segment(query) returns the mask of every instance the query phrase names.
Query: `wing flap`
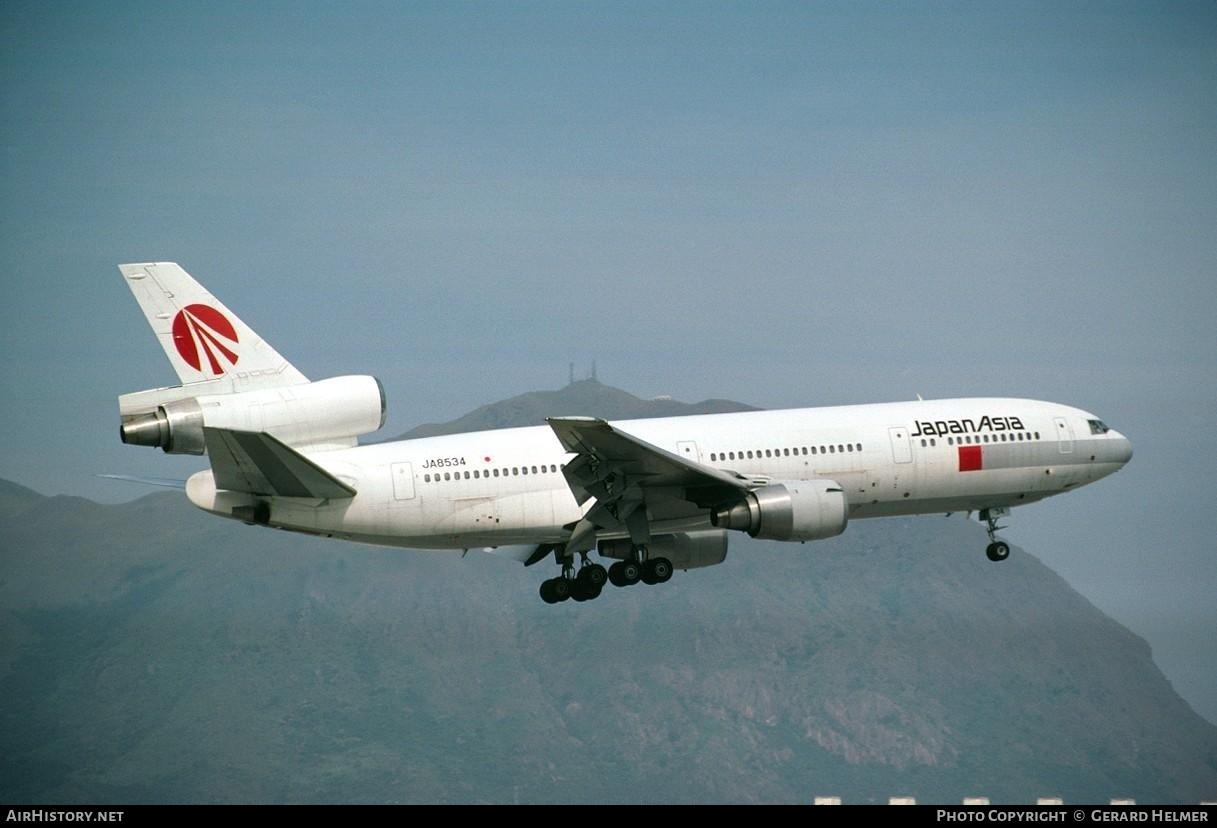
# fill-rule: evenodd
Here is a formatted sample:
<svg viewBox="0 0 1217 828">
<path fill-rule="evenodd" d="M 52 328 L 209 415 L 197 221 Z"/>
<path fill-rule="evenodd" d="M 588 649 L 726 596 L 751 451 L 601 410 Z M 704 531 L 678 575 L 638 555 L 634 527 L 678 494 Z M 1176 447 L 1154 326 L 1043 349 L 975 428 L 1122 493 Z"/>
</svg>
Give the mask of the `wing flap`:
<svg viewBox="0 0 1217 828">
<path fill-rule="evenodd" d="M 269 496 L 317 498 L 322 499 L 354 497 L 356 490 L 326 471 L 309 459 L 266 432 L 255 432 L 209 427 L 204 427 L 205 441 L 217 488 Z"/>
<path fill-rule="evenodd" d="M 546 420 L 565 449 L 578 456 L 563 466 L 563 473 L 573 494 L 580 505 L 593 501 L 584 516 L 571 530 L 567 548 L 583 549 L 594 543 L 600 530 L 626 531 L 641 544 L 649 534 L 648 524 L 652 521 L 696 519 L 701 511 L 755 487 L 755 481 L 740 475 L 701 465 L 616 428 L 604 420 L 582 417 L 565 417 Z"/>
<path fill-rule="evenodd" d="M 681 487 L 688 489 L 733 490 L 749 490 L 753 484 L 752 480 L 728 472 L 698 464 L 618 429 L 602 419 L 579 417 L 547 418 L 547 421 L 566 450 L 581 456 L 566 466 L 567 479 L 581 504 L 589 494 L 601 497 L 595 482 L 603 482 L 614 473 L 622 474 L 644 488 Z"/>
</svg>

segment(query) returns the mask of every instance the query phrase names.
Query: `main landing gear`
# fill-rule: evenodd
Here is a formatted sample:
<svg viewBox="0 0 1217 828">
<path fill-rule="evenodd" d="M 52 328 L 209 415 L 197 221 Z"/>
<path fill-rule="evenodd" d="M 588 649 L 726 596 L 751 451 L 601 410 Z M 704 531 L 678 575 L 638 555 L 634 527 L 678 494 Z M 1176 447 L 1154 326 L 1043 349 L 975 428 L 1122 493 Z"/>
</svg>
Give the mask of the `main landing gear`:
<svg viewBox="0 0 1217 828">
<path fill-rule="evenodd" d="M 581 565 L 577 573 L 574 569 L 572 557 L 568 555 L 560 558 L 562 569 L 562 575 L 542 582 L 539 590 L 542 600 L 551 604 L 570 599 L 582 602 L 598 597 L 608 579 L 608 573 L 603 566 L 589 562 L 585 551 L 581 556 Z"/>
<path fill-rule="evenodd" d="M 996 531 L 1007 528 L 996 524 L 999 518 L 1009 513 L 1005 508 L 997 509 L 983 509 L 978 517 L 987 524 L 987 531 L 990 541 L 986 549 L 986 554 L 990 561 L 999 562 L 1006 560 L 1010 553 L 1009 545 L 1005 542 L 997 539 L 995 535 Z"/>
<path fill-rule="evenodd" d="M 673 569 L 671 561 L 663 557 L 650 558 L 645 545 L 636 545 L 629 560 L 615 562 L 607 570 L 599 564 L 589 563 L 587 551 L 580 553 L 581 565 L 575 572 L 572 555 L 555 552 L 563 571 L 561 575 L 543 582 L 540 587 L 540 597 L 547 603 L 553 604 L 569 599 L 581 602 L 598 598 L 606 581 L 617 587 L 631 586 L 641 581 L 647 584 L 657 584 L 667 582 L 672 577 Z"/>
<path fill-rule="evenodd" d="M 610 582 L 615 586 L 621 587 L 632 586 L 640 581 L 649 585 L 664 583 L 672 577 L 673 567 L 669 559 L 662 557 L 650 558 L 646 545 L 636 545 L 632 547 L 630 559 L 617 562 L 611 565 L 608 571 Z"/>
</svg>

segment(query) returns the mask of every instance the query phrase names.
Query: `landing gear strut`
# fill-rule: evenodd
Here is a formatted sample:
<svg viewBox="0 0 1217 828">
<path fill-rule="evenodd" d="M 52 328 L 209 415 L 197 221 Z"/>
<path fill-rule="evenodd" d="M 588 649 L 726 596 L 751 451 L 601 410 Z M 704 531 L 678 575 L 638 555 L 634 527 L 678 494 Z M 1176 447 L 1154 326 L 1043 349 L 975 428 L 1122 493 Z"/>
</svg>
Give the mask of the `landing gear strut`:
<svg viewBox="0 0 1217 828">
<path fill-rule="evenodd" d="M 997 539 L 995 535 L 996 531 L 1006 528 L 998 525 L 997 520 L 1008 513 L 1006 508 L 981 510 L 979 518 L 987 524 L 987 531 L 990 541 L 986 549 L 986 554 L 990 561 L 997 562 L 1006 560 L 1010 553 L 1009 545 L 1005 542 Z"/>
</svg>

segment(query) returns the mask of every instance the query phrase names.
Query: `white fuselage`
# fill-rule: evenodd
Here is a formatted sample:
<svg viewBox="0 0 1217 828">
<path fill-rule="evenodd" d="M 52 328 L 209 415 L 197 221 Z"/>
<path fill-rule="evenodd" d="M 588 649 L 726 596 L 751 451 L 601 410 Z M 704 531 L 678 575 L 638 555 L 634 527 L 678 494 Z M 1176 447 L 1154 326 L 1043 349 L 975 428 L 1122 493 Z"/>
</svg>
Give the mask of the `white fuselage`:
<svg viewBox="0 0 1217 828">
<path fill-rule="evenodd" d="M 988 398 L 943 400 L 689 416 L 613 422 L 613 427 L 701 465 L 777 482 L 818 478 L 836 481 L 847 494 L 850 519 L 974 510 L 1026 504 L 1093 482 L 1120 469 L 1132 455 L 1129 441 L 1085 410 L 1033 400 Z M 578 504 L 561 470 L 570 459 L 550 427 L 543 425 L 399 441 L 308 454 L 311 460 L 358 491 L 353 498 L 331 502 L 297 498 L 268 498 L 216 489 L 211 470 L 191 477 L 186 491 L 197 507 L 232 518 L 234 509 L 269 500 L 271 526 L 376 544 L 418 548 L 455 549 L 563 542 L 592 503 Z M 709 528 L 709 512 L 689 505 L 687 512 L 652 515 L 653 533 Z"/>
</svg>

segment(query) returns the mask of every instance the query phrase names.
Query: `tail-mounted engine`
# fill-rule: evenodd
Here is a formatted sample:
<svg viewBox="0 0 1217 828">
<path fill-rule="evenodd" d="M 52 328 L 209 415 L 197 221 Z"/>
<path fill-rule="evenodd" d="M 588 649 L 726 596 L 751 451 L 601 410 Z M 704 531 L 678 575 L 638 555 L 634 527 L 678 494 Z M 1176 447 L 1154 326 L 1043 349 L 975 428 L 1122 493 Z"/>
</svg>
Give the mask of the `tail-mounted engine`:
<svg viewBox="0 0 1217 828">
<path fill-rule="evenodd" d="M 711 514 L 711 522 L 716 527 L 747 532 L 751 537 L 784 541 L 802 541 L 828 538 L 842 533 L 848 524 L 847 503 L 843 490 L 837 483 L 827 480 L 785 481 L 764 486 L 748 493 L 739 501 L 714 509 Z"/>
<path fill-rule="evenodd" d="M 126 402 L 150 393 L 163 397 L 165 392 L 142 392 L 121 398 L 120 407 L 123 417 L 120 432 L 123 443 L 159 447 L 167 453 L 201 455 L 205 452 L 204 426 L 247 431 L 267 432 L 284 442 L 294 445 L 353 445 L 356 437 L 376 431 L 384 425 L 386 409 L 383 387 L 372 376 L 345 376 L 304 384 L 235 393 L 185 396 L 146 406 Z M 185 386 L 171 391 L 186 392 Z"/>
</svg>

